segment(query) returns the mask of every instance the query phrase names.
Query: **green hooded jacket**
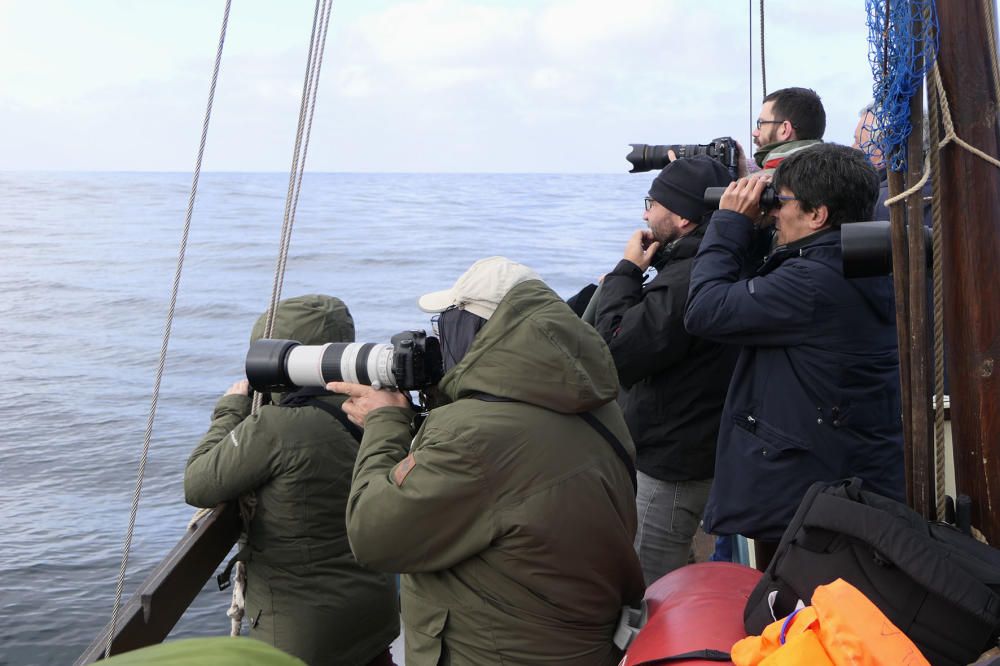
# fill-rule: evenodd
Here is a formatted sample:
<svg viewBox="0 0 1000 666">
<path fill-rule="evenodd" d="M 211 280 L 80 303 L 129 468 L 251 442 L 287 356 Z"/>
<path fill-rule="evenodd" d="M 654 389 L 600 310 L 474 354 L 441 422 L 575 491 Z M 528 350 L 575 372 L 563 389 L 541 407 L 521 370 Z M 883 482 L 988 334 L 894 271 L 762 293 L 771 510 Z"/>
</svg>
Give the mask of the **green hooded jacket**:
<svg viewBox="0 0 1000 666">
<path fill-rule="evenodd" d="M 282 396 L 276 395 L 252 417 L 250 396 L 230 395 L 219 399 L 207 434 L 192 453 L 185 471 L 185 500 L 194 506 L 209 507 L 255 490 L 257 505 L 248 533 L 246 616 L 251 626 L 250 636 L 264 641 L 311 664 L 366 664 L 386 648 L 400 632 L 394 581 L 389 576 L 361 567 L 351 554 L 346 533 L 345 510 L 358 444 L 332 415 L 314 406 L 286 407 L 276 406 Z M 290 298 L 279 305 L 272 337 L 298 340 L 305 344 L 354 340 L 353 323 L 344 303 L 327 295 Z M 316 398 L 339 408 L 344 398 L 332 396 Z M 253 340 L 263 334 L 263 318 L 254 326 Z"/>
<path fill-rule="evenodd" d="M 121 666 L 201 666 L 208 664 L 215 666 L 302 666 L 303 662 L 259 641 L 243 638 L 219 637 L 176 640 L 123 653 L 102 661 L 102 665 Z"/>
<path fill-rule="evenodd" d="M 376 569 L 401 572 L 407 666 L 518 664 L 613 666 L 621 656 L 611 641 L 622 606 L 639 602 L 645 587 L 633 544 L 637 524 L 635 498 L 628 471 L 608 442 L 577 414 L 589 411 L 614 433 L 634 459 L 634 448 L 617 402 L 618 378 L 609 350 L 593 328 L 583 323 L 561 299 L 538 279 L 514 286 L 476 337 L 466 356 L 446 374 L 438 386 L 453 402 L 433 410 L 413 438 L 410 409 L 384 408 L 370 413 L 355 470 L 347 516 L 351 546 L 359 561 Z M 510 401 L 489 401 L 474 397 L 484 393 Z"/>
</svg>

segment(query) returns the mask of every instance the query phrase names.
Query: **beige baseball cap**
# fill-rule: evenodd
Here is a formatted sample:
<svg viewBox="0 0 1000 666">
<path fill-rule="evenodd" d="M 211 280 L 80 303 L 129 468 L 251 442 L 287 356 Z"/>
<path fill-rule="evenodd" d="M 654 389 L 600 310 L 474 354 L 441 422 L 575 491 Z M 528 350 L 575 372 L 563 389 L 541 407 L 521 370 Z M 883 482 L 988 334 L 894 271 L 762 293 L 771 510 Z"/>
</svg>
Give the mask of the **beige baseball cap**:
<svg viewBox="0 0 1000 666">
<path fill-rule="evenodd" d="M 540 276 L 527 266 L 499 256 L 494 256 L 477 261 L 457 280 L 452 288 L 423 295 L 418 300 L 418 305 L 423 311 L 431 313 L 440 313 L 454 306 L 486 319 L 491 317 L 506 294 L 516 285 L 529 280 L 541 280 Z"/>
</svg>

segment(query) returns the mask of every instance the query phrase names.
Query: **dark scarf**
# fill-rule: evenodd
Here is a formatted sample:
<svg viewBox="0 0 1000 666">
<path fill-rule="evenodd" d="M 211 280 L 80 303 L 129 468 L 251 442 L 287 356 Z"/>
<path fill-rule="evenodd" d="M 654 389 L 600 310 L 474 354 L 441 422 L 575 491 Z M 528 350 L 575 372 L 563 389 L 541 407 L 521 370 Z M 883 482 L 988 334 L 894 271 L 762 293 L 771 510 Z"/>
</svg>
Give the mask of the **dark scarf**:
<svg viewBox="0 0 1000 666">
<path fill-rule="evenodd" d="M 468 351 L 480 329 L 486 324 L 487 320 L 463 309 L 452 308 L 440 313 L 438 320 L 438 335 L 440 342 L 445 373 L 457 365 Z"/>
</svg>

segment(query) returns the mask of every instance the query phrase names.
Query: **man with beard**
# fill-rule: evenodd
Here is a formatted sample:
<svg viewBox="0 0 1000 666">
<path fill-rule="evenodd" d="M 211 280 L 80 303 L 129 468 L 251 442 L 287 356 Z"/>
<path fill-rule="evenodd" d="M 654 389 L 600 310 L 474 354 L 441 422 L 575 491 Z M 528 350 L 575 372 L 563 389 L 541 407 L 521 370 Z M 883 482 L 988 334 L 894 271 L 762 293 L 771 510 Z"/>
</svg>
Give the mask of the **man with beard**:
<svg viewBox="0 0 1000 666">
<path fill-rule="evenodd" d="M 619 399 L 637 451 L 637 507 L 639 522 L 635 543 L 647 587 L 663 575 L 686 564 L 712 482 L 720 415 L 737 354 L 736 349 L 687 334 L 683 322 L 692 262 L 703 237 L 710 213 L 703 200 L 706 187 L 726 187 L 732 180 L 726 168 L 707 155 L 671 161 L 652 182 L 643 217 L 649 228 L 634 232 L 625 247 L 624 258 L 604 277 L 594 325 L 611 350 L 623 389 Z M 656 276 L 644 284 L 645 272 L 652 266 Z"/>
<path fill-rule="evenodd" d="M 783 159 L 801 149 L 821 142 L 826 126 L 826 116 L 820 97 L 812 89 L 792 87 L 775 91 L 765 96 L 756 124 L 756 129 L 752 131 L 753 141 L 757 148 L 754 158 L 765 174 L 771 173 Z"/>
</svg>

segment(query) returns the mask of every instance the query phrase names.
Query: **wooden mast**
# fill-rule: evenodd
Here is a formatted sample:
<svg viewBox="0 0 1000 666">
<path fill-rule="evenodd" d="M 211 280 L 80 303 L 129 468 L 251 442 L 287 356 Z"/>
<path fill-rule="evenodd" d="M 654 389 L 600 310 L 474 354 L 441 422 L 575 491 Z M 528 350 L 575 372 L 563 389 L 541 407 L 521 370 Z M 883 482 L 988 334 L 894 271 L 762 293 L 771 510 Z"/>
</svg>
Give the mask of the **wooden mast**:
<svg viewBox="0 0 1000 666">
<path fill-rule="evenodd" d="M 994 545 L 1000 544 L 1000 169 L 951 141 L 940 153 L 941 198 L 943 217 L 943 258 L 946 361 L 949 373 L 957 489 L 972 498 L 972 521 Z M 1000 156 L 1000 119 L 992 63 L 983 2 L 995 0 L 952 0 L 937 3 L 940 41 L 938 64 L 957 136 L 989 155 Z"/>
</svg>

